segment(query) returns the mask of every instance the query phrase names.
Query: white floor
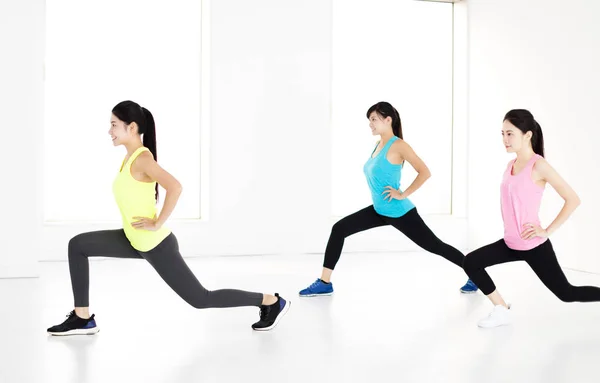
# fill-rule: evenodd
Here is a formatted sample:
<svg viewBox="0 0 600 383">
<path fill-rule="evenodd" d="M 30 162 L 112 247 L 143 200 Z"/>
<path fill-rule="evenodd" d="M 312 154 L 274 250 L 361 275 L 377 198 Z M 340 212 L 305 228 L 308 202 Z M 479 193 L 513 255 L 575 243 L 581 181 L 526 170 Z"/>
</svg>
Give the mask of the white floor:
<svg viewBox="0 0 600 383">
<path fill-rule="evenodd" d="M 600 304 L 562 303 L 547 291 L 525 264 L 500 265 L 491 269 L 492 276 L 513 306 L 513 326 L 489 330 L 478 329 L 475 322 L 488 313 L 491 307 L 482 294 L 462 295 L 457 291 L 465 280 L 463 271 L 433 255 L 422 253 L 399 254 L 344 254 L 334 276 L 335 296 L 299 299 L 297 292 L 317 278 L 321 263 L 321 255 L 251 257 L 199 258 L 187 261 L 206 288 L 238 288 L 264 292 L 277 291 L 294 302 L 288 314 L 274 331 L 263 333 L 252 332 L 249 325 L 258 319 L 257 308 L 218 309 L 199 311 L 189 307 L 170 290 L 143 260 L 103 260 L 92 263 L 91 303 L 101 330 L 96 336 L 59 338 L 47 336 L 44 329 L 63 320 L 72 303 L 67 263 L 44 263 L 40 279 L 0 280 L 0 383 L 54 382 L 326 382 L 562 382 L 600 382 Z M 571 283 L 600 285 L 600 275 L 566 271 Z"/>
</svg>

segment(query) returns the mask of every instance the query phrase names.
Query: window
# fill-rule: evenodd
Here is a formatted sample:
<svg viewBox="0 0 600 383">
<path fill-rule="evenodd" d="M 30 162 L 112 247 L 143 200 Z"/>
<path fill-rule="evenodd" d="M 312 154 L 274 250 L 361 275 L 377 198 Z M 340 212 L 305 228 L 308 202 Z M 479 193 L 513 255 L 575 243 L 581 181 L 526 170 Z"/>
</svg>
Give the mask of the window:
<svg viewBox="0 0 600 383">
<path fill-rule="evenodd" d="M 379 101 L 389 101 L 399 112 L 402 122 L 404 138 L 431 169 L 432 176 L 419 191 L 410 197 L 423 214 L 449 214 L 451 209 L 452 153 L 452 4 L 402 0 L 333 0 L 333 21 L 332 116 L 333 120 L 332 155 L 332 180 L 333 216 L 344 216 L 371 204 L 371 198 L 362 169 L 374 148 L 378 138 L 371 135 L 366 114 L 369 107 Z M 402 174 L 401 188 L 406 190 L 417 174 L 407 162 Z"/>
<path fill-rule="evenodd" d="M 130 99 L 151 110 L 156 121 L 158 162 L 184 185 L 185 190 L 173 214 L 173 218 L 200 218 L 200 149 L 201 1 L 175 0 L 170 2 L 131 0 L 108 0 L 100 2 L 69 0 L 46 0 L 47 19 L 45 113 L 45 202 L 45 221 L 98 220 L 120 219 L 112 195 L 111 186 L 125 153 L 122 147 L 114 148 L 108 134 L 111 109 L 120 101 Z M 162 189 L 160 201 L 164 200 L 165 193 Z"/>
</svg>

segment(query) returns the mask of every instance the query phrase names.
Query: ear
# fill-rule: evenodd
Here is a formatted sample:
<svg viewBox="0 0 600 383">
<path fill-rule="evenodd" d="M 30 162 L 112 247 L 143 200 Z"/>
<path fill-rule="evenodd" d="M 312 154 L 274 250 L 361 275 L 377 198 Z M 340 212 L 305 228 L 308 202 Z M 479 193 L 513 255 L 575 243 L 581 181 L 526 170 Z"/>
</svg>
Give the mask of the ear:
<svg viewBox="0 0 600 383">
<path fill-rule="evenodd" d="M 385 122 L 391 124 L 392 124 L 393 120 L 391 116 L 389 116 L 385 118 Z"/>
<path fill-rule="evenodd" d="M 526 138 L 530 140 L 531 140 L 533 133 L 532 131 L 528 131 L 524 136 Z"/>
<path fill-rule="evenodd" d="M 138 127 L 136 122 L 133 122 L 128 125 L 127 124 L 127 129 L 128 133 L 132 133 L 132 134 L 137 132 L 138 131 Z"/>
</svg>

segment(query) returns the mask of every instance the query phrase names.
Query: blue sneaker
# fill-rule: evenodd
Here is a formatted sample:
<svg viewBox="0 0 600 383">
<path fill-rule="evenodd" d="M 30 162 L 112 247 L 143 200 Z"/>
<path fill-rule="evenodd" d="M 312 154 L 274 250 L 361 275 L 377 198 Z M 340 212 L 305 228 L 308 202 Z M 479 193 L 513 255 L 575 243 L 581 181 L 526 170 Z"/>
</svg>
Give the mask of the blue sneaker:
<svg viewBox="0 0 600 383">
<path fill-rule="evenodd" d="M 469 279 L 468 280 L 465 285 L 460 288 L 461 293 L 468 294 L 476 293 L 478 291 L 478 287 L 476 286 L 474 282 Z"/>
<path fill-rule="evenodd" d="M 326 296 L 332 295 L 334 290 L 333 289 L 333 284 L 331 283 L 326 284 L 320 279 L 318 279 L 308 287 L 304 289 L 299 292 L 300 297 Z"/>
</svg>

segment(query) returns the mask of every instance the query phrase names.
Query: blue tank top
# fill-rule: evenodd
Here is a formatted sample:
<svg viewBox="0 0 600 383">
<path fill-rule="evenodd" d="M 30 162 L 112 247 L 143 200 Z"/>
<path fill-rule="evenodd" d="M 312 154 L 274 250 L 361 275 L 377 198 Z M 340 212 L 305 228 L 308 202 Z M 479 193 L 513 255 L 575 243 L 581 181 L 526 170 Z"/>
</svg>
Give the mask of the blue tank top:
<svg viewBox="0 0 600 383">
<path fill-rule="evenodd" d="M 387 154 L 392 144 L 399 138 L 394 135 L 376 156 L 372 158 L 373 154 L 377 148 L 374 149 L 369 159 L 365 164 L 363 168 L 372 196 L 373 205 L 376 212 L 383 216 L 395 218 L 402 216 L 416 206 L 408 199 L 398 200 L 393 198 L 391 201 L 385 200 L 383 194 L 386 186 L 390 186 L 398 190 L 400 186 L 401 172 L 403 165 L 395 164 L 390 163 L 387 159 Z"/>
</svg>

